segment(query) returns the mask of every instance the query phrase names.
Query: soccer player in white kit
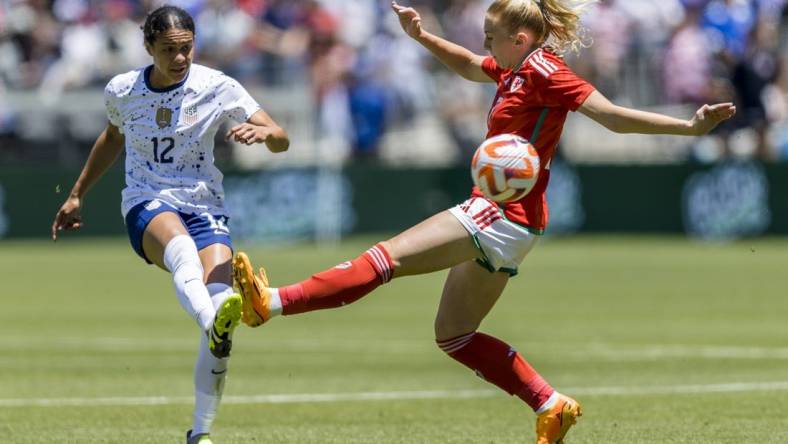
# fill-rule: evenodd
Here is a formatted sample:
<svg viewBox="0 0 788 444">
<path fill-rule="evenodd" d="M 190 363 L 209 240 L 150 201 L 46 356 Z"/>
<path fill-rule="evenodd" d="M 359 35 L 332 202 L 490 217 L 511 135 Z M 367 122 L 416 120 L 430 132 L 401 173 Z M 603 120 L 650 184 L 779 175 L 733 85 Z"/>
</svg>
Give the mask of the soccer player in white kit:
<svg viewBox="0 0 788 444">
<path fill-rule="evenodd" d="M 82 224 L 80 213 L 84 196 L 125 149 L 126 186 L 122 193 L 122 211 L 133 248 L 144 260 L 172 273 L 174 286 L 180 303 L 198 324 L 202 339 L 194 371 L 195 403 L 192 429 L 187 432 L 187 444 L 211 444 L 209 433 L 221 399 L 230 351 L 232 334 L 241 317 L 242 301 L 232 288 L 232 247 L 225 208 L 221 173 L 213 163 L 214 137 L 221 123 L 229 119 L 239 123 L 228 130 L 227 137 L 244 144 L 264 143 L 271 152 L 288 150 L 289 140 L 286 132 L 273 121 L 238 82 L 218 71 L 193 63 L 195 26 L 188 13 L 178 7 L 164 6 L 149 13 L 143 27 L 145 47 L 153 59 L 153 65 L 113 77 L 105 89 L 105 101 L 109 123 L 95 143 L 80 176 L 56 216 L 52 226 L 52 239 L 56 240 L 58 230 L 78 230 Z"/>
</svg>

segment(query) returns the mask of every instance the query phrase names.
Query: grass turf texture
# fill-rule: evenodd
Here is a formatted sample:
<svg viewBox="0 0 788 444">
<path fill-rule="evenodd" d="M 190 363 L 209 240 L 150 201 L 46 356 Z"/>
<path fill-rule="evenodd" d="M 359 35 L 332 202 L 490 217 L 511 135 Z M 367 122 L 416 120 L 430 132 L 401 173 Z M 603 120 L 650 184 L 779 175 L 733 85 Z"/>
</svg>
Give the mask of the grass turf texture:
<svg viewBox="0 0 788 444">
<path fill-rule="evenodd" d="M 481 329 L 511 343 L 556 387 L 582 401 L 586 414 L 568 436 L 567 443 L 788 443 L 788 300 L 785 293 L 788 240 L 768 239 L 721 245 L 704 245 L 671 238 L 595 237 L 546 240 L 532 252 Z M 168 274 L 142 263 L 124 241 L 87 239 L 69 235 L 59 242 L 3 241 L 0 248 L 3 299 L 0 365 L 0 441 L 11 443 L 178 443 L 191 422 L 192 369 L 198 337 L 195 325 L 179 308 Z M 436 349 L 431 328 L 445 272 L 395 281 L 349 307 L 274 320 L 269 326 L 237 330 L 223 407 L 214 427 L 215 443 L 533 443 L 533 415 L 519 401 L 498 392 Z M 355 238 L 329 249 L 305 245 L 269 248 L 237 245 L 267 267 L 273 285 L 290 283 L 359 254 L 377 239 Z M 292 402 L 286 395 L 380 393 L 389 392 L 402 399 Z M 272 403 L 268 395 L 285 395 L 286 403 Z"/>
</svg>

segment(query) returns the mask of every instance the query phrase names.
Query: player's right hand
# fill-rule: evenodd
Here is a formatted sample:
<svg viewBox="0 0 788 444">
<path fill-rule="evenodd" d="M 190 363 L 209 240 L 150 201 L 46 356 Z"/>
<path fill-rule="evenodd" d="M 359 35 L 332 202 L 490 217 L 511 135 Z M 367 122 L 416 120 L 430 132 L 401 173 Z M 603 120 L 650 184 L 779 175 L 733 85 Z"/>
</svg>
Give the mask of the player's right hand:
<svg viewBox="0 0 788 444">
<path fill-rule="evenodd" d="M 698 136 L 707 134 L 720 123 L 732 117 L 736 112 L 736 108 L 734 104 L 730 102 L 720 103 L 710 105 L 706 104 L 697 110 L 694 117 L 690 120 L 690 124 L 693 134 Z"/>
<path fill-rule="evenodd" d="M 56 214 L 51 230 L 52 241 L 57 241 L 57 232 L 61 230 L 76 230 L 82 228 L 81 209 L 81 201 L 78 197 L 70 196 L 64 203 Z"/>
<path fill-rule="evenodd" d="M 421 36 L 422 32 L 421 23 L 421 18 L 417 11 L 410 7 L 406 7 L 399 5 L 396 1 L 392 1 L 391 6 L 392 10 L 397 14 L 401 26 L 407 35 L 415 39 Z"/>
</svg>

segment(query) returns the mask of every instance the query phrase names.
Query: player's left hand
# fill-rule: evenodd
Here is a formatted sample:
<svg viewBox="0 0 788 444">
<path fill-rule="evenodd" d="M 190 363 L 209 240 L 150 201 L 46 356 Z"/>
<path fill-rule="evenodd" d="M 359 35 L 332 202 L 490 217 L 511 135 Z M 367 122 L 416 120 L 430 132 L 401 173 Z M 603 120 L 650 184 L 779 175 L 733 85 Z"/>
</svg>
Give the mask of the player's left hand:
<svg viewBox="0 0 788 444">
<path fill-rule="evenodd" d="M 256 125 L 246 122 L 232 127 L 227 133 L 225 137 L 226 140 L 232 139 L 236 142 L 247 145 L 251 145 L 257 143 L 264 143 L 272 133 L 267 127 Z"/>
<path fill-rule="evenodd" d="M 396 1 L 391 1 L 391 9 L 397 14 L 401 26 L 408 36 L 417 40 L 422 35 L 421 18 L 419 13 L 413 8 L 399 5 Z"/>
<path fill-rule="evenodd" d="M 706 104 L 696 111 L 695 116 L 691 119 L 690 124 L 694 135 L 703 135 L 708 133 L 721 122 L 730 118 L 735 114 L 736 108 L 732 103 L 728 102 L 711 105 Z"/>
</svg>

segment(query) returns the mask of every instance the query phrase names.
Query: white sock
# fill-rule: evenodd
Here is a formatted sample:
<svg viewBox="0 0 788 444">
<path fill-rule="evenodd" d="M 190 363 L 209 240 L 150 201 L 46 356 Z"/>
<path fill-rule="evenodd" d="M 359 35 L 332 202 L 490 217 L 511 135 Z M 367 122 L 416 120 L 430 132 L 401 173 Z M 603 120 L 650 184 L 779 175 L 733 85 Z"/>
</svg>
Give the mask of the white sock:
<svg viewBox="0 0 788 444">
<path fill-rule="evenodd" d="M 560 395 L 557 391 L 554 391 L 552 395 L 535 411 L 536 415 L 540 415 L 540 414 L 545 412 L 552 408 L 558 400 Z"/>
<path fill-rule="evenodd" d="M 215 311 L 209 294 L 203 281 L 203 275 L 204 271 L 200 260 L 197 248 L 192 238 L 187 235 L 179 235 L 171 239 L 164 249 L 164 263 L 171 272 L 173 277 L 173 281 L 180 304 L 197 322 L 203 332 L 208 330 L 211 326 L 215 316 Z"/>
<path fill-rule="evenodd" d="M 217 413 L 220 404 L 226 377 L 229 359 L 218 359 L 210 352 L 206 335 L 202 334 L 201 338 L 200 347 L 194 370 L 195 401 L 192 430 L 192 434 L 210 433 L 211 427 Z M 229 285 L 218 283 L 211 283 L 206 286 L 211 298 L 212 304 L 215 311 L 234 291 Z"/>
<path fill-rule="evenodd" d="M 214 310 L 218 310 L 218 309 L 225 300 L 235 293 L 232 287 L 226 284 L 222 283 L 210 283 L 206 285 L 206 288 L 209 293 Z"/>
<path fill-rule="evenodd" d="M 271 297 L 269 310 L 271 318 L 272 317 L 282 314 L 282 304 L 278 288 L 270 288 Z"/>
</svg>

